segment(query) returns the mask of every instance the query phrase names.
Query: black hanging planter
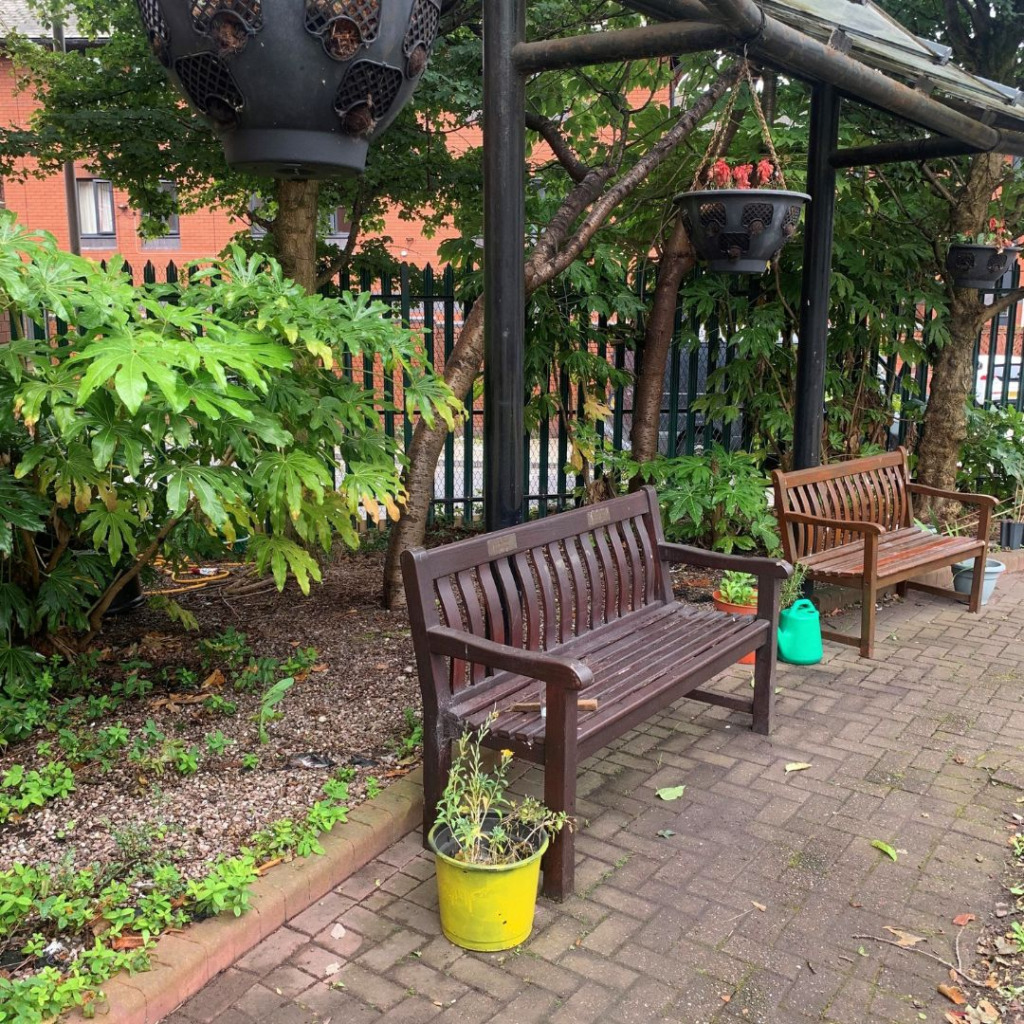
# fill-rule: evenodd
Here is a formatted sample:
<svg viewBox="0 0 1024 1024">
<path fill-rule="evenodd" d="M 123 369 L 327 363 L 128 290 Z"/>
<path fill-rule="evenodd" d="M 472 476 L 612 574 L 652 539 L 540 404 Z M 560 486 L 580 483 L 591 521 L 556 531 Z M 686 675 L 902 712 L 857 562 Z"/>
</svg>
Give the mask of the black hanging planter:
<svg viewBox="0 0 1024 1024">
<path fill-rule="evenodd" d="M 360 173 L 364 168 L 368 141 L 387 127 L 411 95 L 427 61 L 439 25 L 441 0 L 136 0 L 154 53 L 191 103 L 209 121 L 221 139 L 229 165 L 258 174 L 295 179 Z"/>
<path fill-rule="evenodd" d="M 795 232 L 804 204 L 811 200 L 808 194 L 785 190 L 759 189 L 717 189 L 688 192 L 675 196 L 675 202 L 681 206 L 685 226 L 692 244 L 699 256 L 708 261 L 711 269 L 719 272 L 760 274 Z"/>
<path fill-rule="evenodd" d="M 996 288 L 1000 280 L 1011 267 L 1021 249 L 1015 246 L 1009 246 L 1000 250 L 996 246 L 962 243 L 954 243 L 949 248 L 946 259 L 946 269 L 952 276 L 952 280 L 955 287 L 990 291 Z"/>
</svg>

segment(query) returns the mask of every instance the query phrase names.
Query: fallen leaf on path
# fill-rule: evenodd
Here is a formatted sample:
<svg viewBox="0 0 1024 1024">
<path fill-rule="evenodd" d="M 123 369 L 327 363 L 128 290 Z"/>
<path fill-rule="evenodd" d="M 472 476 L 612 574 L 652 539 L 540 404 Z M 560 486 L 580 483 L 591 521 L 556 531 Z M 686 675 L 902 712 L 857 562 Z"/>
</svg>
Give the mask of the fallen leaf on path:
<svg viewBox="0 0 1024 1024">
<path fill-rule="evenodd" d="M 958 1006 L 967 1004 L 967 1000 L 961 989 L 954 985 L 942 983 L 937 986 L 937 991 Z"/>
<path fill-rule="evenodd" d="M 325 976 L 332 976 L 338 973 L 341 966 L 339 962 L 332 962 L 326 966 L 324 970 Z"/>
<path fill-rule="evenodd" d="M 656 835 L 661 838 L 670 838 L 677 834 L 674 830 L 665 828 L 667 829 L 662 829 L 657 832 Z"/>
<path fill-rule="evenodd" d="M 899 859 L 896 851 L 891 845 L 880 840 L 873 840 L 870 845 L 887 855 L 891 860 L 895 862 Z"/>
<path fill-rule="evenodd" d="M 785 765 L 785 773 L 787 774 L 791 772 L 806 770 L 812 767 L 812 764 L 804 762 L 791 762 Z"/>
<path fill-rule="evenodd" d="M 760 903 L 755 901 L 751 901 L 752 905 L 758 910 L 762 912 L 766 912 L 766 905 Z"/>
<path fill-rule="evenodd" d="M 903 948 L 913 948 L 918 943 L 927 940 L 923 937 L 917 936 L 889 926 L 885 926 L 885 930 L 893 934 L 896 938 L 897 945 Z"/>
<path fill-rule="evenodd" d="M 956 916 L 952 921 L 953 924 L 958 927 L 964 927 L 968 924 L 976 919 L 976 916 L 972 913 L 963 913 Z"/>
<path fill-rule="evenodd" d="M 341 939 L 347 933 L 344 925 L 336 922 L 331 931 L 331 936 L 335 939 Z"/>
<path fill-rule="evenodd" d="M 656 796 L 664 801 L 672 801 L 680 798 L 683 794 L 685 790 L 685 785 L 661 788 L 656 791 Z"/>
<path fill-rule="evenodd" d="M 978 1024 L 999 1024 L 1001 1019 L 999 1010 L 988 1000 L 982 999 L 973 1010 L 975 1016 L 970 1019 L 976 1020 Z"/>
</svg>

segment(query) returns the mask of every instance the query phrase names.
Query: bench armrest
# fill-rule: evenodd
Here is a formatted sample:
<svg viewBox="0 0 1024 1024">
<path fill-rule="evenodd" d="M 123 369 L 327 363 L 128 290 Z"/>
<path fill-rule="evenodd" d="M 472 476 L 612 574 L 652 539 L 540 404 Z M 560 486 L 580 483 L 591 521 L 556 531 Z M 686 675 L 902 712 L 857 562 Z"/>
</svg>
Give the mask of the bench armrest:
<svg viewBox="0 0 1024 1024">
<path fill-rule="evenodd" d="M 760 578 L 784 580 L 790 577 L 794 571 L 792 565 L 784 560 L 752 556 L 728 555 L 683 544 L 661 543 L 658 547 L 660 557 L 672 562 L 679 562 L 714 569 L 745 572 Z"/>
<path fill-rule="evenodd" d="M 442 626 L 432 626 L 426 630 L 428 648 L 432 653 L 444 655 L 498 670 L 513 672 L 570 690 L 578 690 L 593 683 L 592 671 L 580 661 L 543 652 L 526 650 L 505 645 L 458 630 Z"/>
<path fill-rule="evenodd" d="M 912 493 L 924 496 L 955 500 L 967 505 L 988 506 L 990 510 L 995 508 L 999 503 L 998 499 L 990 495 L 972 493 L 941 489 L 918 483 L 909 483 L 906 488 Z"/>
<path fill-rule="evenodd" d="M 781 515 L 782 523 L 798 523 L 823 528 L 833 529 L 878 536 L 885 532 L 881 525 L 869 522 L 853 520 L 849 521 L 786 511 Z"/>
</svg>

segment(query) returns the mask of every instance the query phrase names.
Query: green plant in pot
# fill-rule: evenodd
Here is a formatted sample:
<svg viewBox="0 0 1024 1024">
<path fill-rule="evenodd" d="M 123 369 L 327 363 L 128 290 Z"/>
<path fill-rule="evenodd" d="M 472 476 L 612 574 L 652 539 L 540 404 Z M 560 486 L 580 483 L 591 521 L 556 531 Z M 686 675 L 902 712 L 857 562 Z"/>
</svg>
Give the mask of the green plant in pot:
<svg viewBox="0 0 1024 1024">
<path fill-rule="evenodd" d="M 822 660 L 823 651 L 819 613 L 812 602 L 803 596 L 803 585 L 808 571 L 805 565 L 797 563 L 792 574 L 783 584 L 781 594 L 782 607 L 778 631 L 778 656 L 781 661 L 796 664 L 816 664 Z"/>
<path fill-rule="evenodd" d="M 756 586 L 756 578 L 750 574 L 738 571 L 728 571 L 723 574 L 718 590 L 713 592 L 712 597 L 715 606 L 718 610 L 732 614 L 747 615 L 754 615 L 757 611 L 758 592 Z M 755 663 L 755 652 L 751 652 L 739 659 L 739 664 L 749 665 Z"/>
<path fill-rule="evenodd" d="M 435 853 L 442 932 L 459 947 L 481 951 L 508 949 L 524 942 L 532 930 L 541 863 L 550 836 L 571 823 L 564 812 L 555 813 L 533 798 L 514 799 L 507 794 L 508 774 L 513 755 L 511 750 L 501 750 L 497 765 L 489 772 L 483 765 L 481 745 L 493 720 L 493 715 L 475 732 L 466 732 L 458 739 L 448 779 L 427 841 Z"/>
</svg>

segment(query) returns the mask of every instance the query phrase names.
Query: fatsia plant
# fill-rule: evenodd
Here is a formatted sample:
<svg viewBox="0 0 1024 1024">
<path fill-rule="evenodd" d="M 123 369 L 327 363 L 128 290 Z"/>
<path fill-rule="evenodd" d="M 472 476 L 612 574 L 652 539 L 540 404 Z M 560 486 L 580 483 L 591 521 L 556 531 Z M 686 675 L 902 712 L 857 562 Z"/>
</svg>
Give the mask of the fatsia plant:
<svg viewBox="0 0 1024 1024">
<path fill-rule="evenodd" d="M 28 232 L 6 215 L 0 219 L 0 295 L 10 322 L 11 340 L 0 347 L 0 635 L 0 658 L 25 664 L 17 646 L 79 646 L 93 639 L 114 597 L 156 557 L 186 557 L 203 537 L 251 535 L 249 549 L 259 571 L 271 571 L 279 588 L 292 576 L 305 593 L 321 575 L 315 553 L 329 551 L 336 537 L 355 547 L 360 504 L 376 517 L 380 505 L 398 517 L 401 455 L 380 426 L 384 403 L 342 368 L 379 361 L 387 374 L 403 373 L 405 413 L 454 425 L 457 407 L 448 388 L 426 365 L 421 339 L 392 317 L 389 307 L 347 293 L 337 298 L 309 295 L 285 277 L 275 261 L 233 250 L 226 258 L 188 268 L 188 283 L 135 287 L 123 273 L 61 251 L 50 235 Z"/>
</svg>

